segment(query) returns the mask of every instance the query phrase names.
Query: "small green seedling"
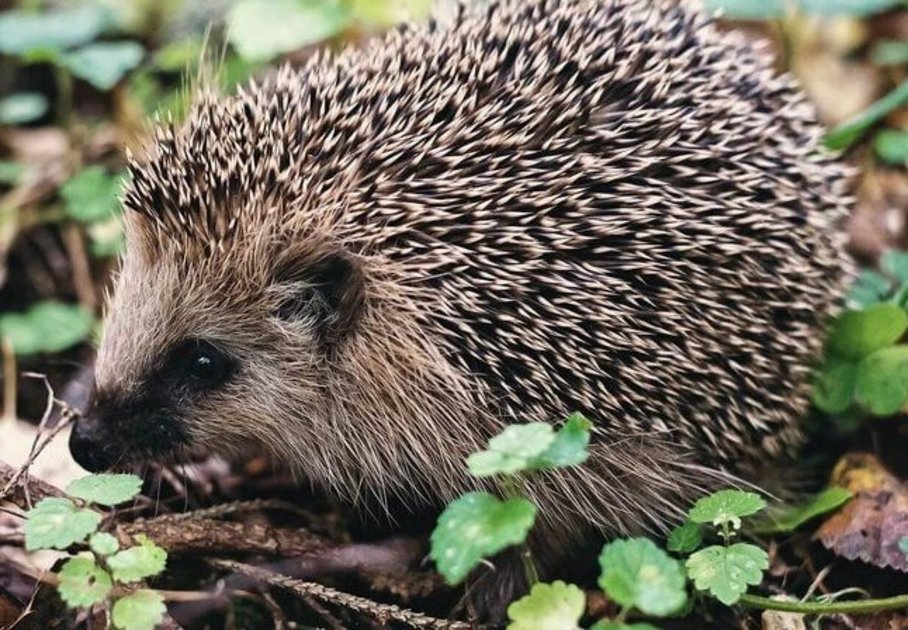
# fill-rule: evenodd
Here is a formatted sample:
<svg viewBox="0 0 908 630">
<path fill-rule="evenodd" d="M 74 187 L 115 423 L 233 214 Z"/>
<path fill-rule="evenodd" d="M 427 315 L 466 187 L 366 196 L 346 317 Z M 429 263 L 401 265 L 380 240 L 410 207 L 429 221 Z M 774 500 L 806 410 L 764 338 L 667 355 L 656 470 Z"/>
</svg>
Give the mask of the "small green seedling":
<svg viewBox="0 0 908 630">
<path fill-rule="evenodd" d="M 740 528 L 744 517 L 752 516 L 765 508 L 765 502 L 758 494 L 737 490 L 723 490 L 698 500 L 688 513 L 688 520 L 695 524 L 711 524 L 725 544 L 708 546 L 692 553 L 685 563 L 688 574 L 696 589 L 707 592 L 724 604 L 731 605 L 737 602 L 750 585 L 757 585 L 762 581 L 763 573 L 769 566 L 768 554 L 761 548 L 749 543 L 731 542 Z"/>
<path fill-rule="evenodd" d="M 430 555 L 449 584 L 460 583 L 480 561 L 510 546 L 523 544 L 535 520 L 536 507 L 516 490 L 519 484 L 519 474 L 578 465 L 588 458 L 587 448 L 592 424 L 580 414 L 572 414 L 557 431 L 549 424 L 541 422 L 507 426 L 501 434 L 491 439 L 487 449 L 471 455 L 466 462 L 470 474 L 478 478 L 498 477 L 509 496 L 502 499 L 488 492 L 471 492 L 452 502 L 442 514 L 432 535 Z"/>
<path fill-rule="evenodd" d="M 58 574 L 58 590 L 61 598 L 68 607 L 75 609 L 112 604 L 111 616 L 114 627 L 123 630 L 150 630 L 162 621 L 165 610 L 162 596 L 156 591 L 145 589 L 136 590 L 129 584 L 157 575 L 165 569 L 167 553 L 144 536 L 137 536 L 138 545 L 122 549 L 118 540 L 108 532 L 98 531 L 104 517 L 90 505 L 114 506 L 134 498 L 141 489 L 141 478 L 126 474 L 100 474 L 88 476 L 74 481 L 65 490 L 74 499 L 53 497 L 38 502 L 26 515 L 25 534 L 27 550 L 51 549 L 66 550 L 75 545 L 88 548 L 79 551 L 64 563 Z"/>
<path fill-rule="evenodd" d="M 834 322 L 829 332 L 823 362 L 815 374 L 813 400 L 818 409 L 836 416 L 857 410 L 865 414 L 884 417 L 895 414 L 908 403 L 908 345 L 900 343 L 908 328 L 908 252 L 889 251 L 881 257 L 881 271 L 864 270 L 848 295 L 849 310 L 841 314 Z"/>
</svg>

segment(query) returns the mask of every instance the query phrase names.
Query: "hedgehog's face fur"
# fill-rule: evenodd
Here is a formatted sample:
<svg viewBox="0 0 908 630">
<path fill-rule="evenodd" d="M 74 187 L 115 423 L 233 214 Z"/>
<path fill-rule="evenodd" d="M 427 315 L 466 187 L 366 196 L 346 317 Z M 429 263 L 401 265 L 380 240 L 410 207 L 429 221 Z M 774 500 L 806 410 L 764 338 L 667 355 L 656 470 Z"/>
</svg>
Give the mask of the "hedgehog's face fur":
<svg viewBox="0 0 908 630">
<path fill-rule="evenodd" d="M 185 447 L 202 447 L 223 453 L 246 449 L 258 441 L 273 447 L 287 442 L 280 437 L 306 426 L 271 426 L 268 418 L 310 417 L 319 403 L 319 390 L 325 387 L 323 369 L 331 359 L 337 343 L 350 332 L 362 306 L 362 280 L 352 258 L 291 247 L 277 247 L 251 244 L 244 250 L 252 260 L 270 260 L 266 270 L 245 267 L 228 253 L 214 251 L 190 260 L 176 249 L 152 251 L 162 243 L 147 237 L 141 218 L 130 218 L 130 250 L 117 285 L 97 363 L 94 399 L 86 420 L 80 423 L 73 437 L 74 454 L 87 468 L 105 468 L 122 460 L 166 456 Z M 295 387 L 284 392 L 281 383 L 294 383 Z"/>
</svg>

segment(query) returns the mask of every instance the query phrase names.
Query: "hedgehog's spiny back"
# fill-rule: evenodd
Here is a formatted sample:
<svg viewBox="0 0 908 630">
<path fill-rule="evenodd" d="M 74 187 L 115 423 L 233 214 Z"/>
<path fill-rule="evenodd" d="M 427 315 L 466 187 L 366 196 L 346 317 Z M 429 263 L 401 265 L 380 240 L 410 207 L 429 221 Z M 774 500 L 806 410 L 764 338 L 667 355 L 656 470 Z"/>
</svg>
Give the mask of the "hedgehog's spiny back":
<svg viewBox="0 0 908 630">
<path fill-rule="evenodd" d="M 653 8 L 646 0 L 601 2 L 507 0 L 489 9 L 468 9 L 448 31 L 419 26 L 390 36 L 368 49 L 315 60 L 298 73 L 284 71 L 275 81 L 232 99 L 201 103 L 184 133 L 162 137 L 156 160 L 135 168 L 127 205 L 155 215 L 158 238 L 189 244 L 230 241 L 232 230 L 276 229 L 305 236 L 314 224 L 366 261 L 373 274 L 393 266 L 399 280 L 422 297 L 418 320 L 456 367 L 473 376 L 497 405 L 492 414 L 510 421 L 553 420 L 577 407 L 591 414 L 605 439 L 666 429 L 707 462 L 735 463 L 743 455 L 778 452 L 798 435 L 794 423 L 804 409 L 805 365 L 816 347 L 822 320 L 838 294 L 841 264 L 832 226 L 842 215 L 839 169 L 816 156 L 818 132 L 811 110 L 785 79 L 773 78 L 765 60 L 731 35 L 721 35 L 685 10 Z"/>
</svg>

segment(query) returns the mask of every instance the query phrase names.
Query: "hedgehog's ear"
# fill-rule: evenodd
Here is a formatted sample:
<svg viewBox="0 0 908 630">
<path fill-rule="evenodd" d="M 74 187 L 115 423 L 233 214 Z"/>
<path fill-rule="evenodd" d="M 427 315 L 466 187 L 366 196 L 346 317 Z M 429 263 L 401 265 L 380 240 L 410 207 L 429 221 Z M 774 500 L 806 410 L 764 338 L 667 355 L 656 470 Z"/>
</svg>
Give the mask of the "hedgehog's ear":
<svg viewBox="0 0 908 630">
<path fill-rule="evenodd" d="M 274 281 L 278 299 L 276 314 L 279 318 L 289 321 L 307 321 L 313 323 L 320 341 L 329 347 L 346 337 L 354 327 L 363 307 L 364 297 L 364 284 L 359 262 L 345 253 L 333 252 L 327 255 L 285 255 L 275 268 Z"/>
</svg>

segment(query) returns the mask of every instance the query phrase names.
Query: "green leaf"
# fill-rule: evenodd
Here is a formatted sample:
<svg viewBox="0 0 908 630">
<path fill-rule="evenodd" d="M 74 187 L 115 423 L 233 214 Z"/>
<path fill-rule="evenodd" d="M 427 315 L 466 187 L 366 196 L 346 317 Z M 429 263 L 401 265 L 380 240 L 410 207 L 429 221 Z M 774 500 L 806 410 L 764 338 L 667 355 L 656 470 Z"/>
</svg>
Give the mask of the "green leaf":
<svg viewBox="0 0 908 630">
<path fill-rule="evenodd" d="M 139 535 L 135 538 L 141 543 L 137 546 L 122 550 L 107 558 L 107 563 L 113 574 L 114 579 L 120 582 L 133 582 L 162 573 L 166 565 L 167 554 L 165 550 L 160 547 L 143 535 Z"/>
<path fill-rule="evenodd" d="M 797 0 L 796 5 L 801 12 L 811 15 L 828 16 L 841 16 L 864 17 L 885 11 L 901 4 L 904 0 Z"/>
<path fill-rule="evenodd" d="M 467 459 L 467 466 L 472 476 L 485 477 L 500 474 L 509 474 L 529 468 L 532 460 L 543 453 L 555 440 L 555 432 L 550 424 L 543 422 L 509 425 L 498 435 L 490 440 L 487 450 L 475 453 Z"/>
<path fill-rule="evenodd" d="M 86 5 L 81 7 L 53 10 L 43 10 L 39 13 L 27 11 L 6 11 L 0 14 L 0 53 L 15 55 L 33 54 L 37 51 L 58 51 L 89 42 L 97 37 L 107 25 L 108 19 L 107 11 L 99 6 Z"/>
<path fill-rule="evenodd" d="M 837 318 L 832 327 L 828 340 L 828 347 L 834 353 L 845 359 L 859 360 L 879 349 L 893 344 L 899 340 L 908 328 L 908 316 L 902 308 L 893 304 L 879 304 L 863 310 L 845 312 Z"/>
<path fill-rule="evenodd" d="M 855 383 L 855 397 L 858 402 L 876 416 L 889 416 L 898 412 L 908 400 L 908 345 L 898 345 L 878 350 L 860 362 L 857 368 Z"/>
<path fill-rule="evenodd" d="M 529 461 L 529 469 L 536 470 L 561 468 L 579 465 L 586 461 L 589 455 L 587 448 L 590 440 L 592 423 L 580 413 L 575 413 L 570 415 L 563 426 L 558 430 L 552 443 L 540 454 Z"/>
<path fill-rule="evenodd" d="M 667 546 L 668 550 L 676 553 L 685 554 L 692 552 L 702 544 L 702 532 L 699 524 L 688 521 L 672 529 L 667 540 Z"/>
<path fill-rule="evenodd" d="M 746 543 L 737 543 L 727 547 L 715 545 L 700 550 L 691 555 L 686 562 L 688 573 L 698 590 L 707 591 L 718 600 L 727 605 L 732 605 L 738 601 L 749 585 L 759 584 L 762 580 L 763 573 L 769 566 L 768 554 L 754 545 Z"/>
<path fill-rule="evenodd" d="M 898 5 L 902 0 L 705 0 L 704 7 L 712 13 L 719 12 L 725 17 L 742 20 L 764 20 L 781 18 L 794 11 L 811 15 L 842 16 L 865 16 L 881 12 Z"/>
<path fill-rule="evenodd" d="M 92 557 L 84 555 L 69 558 L 60 570 L 58 590 L 61 599 L 71 608 L 87 607 L 103 601 L 112 589 L 112 583 L 110 575 L 103 569 L 96 565 Z"/>
<path fill-rule="evenodd" d="M 0 124 L 13 126 L 23 124 L 37 120 L 46 114 L 49 108 L 47 98 L 42 94 L 35 92 L 21 92 L 0 99 Z"/>
<path fill-rule="evenodd" d="M 758 512 L 764 508 L 767 503 L 757 494 L 740 490 L 728 489 L 715 492 L 698 500 L 690 510 L 688 516 L 690 521 L 697 523 L 712 523 L 716 528 L 729 523 L 735 530 L 741 526 L 741 518 Z"/>
<path fill-rule="evenodd" d="M 121 222 L 114 217 L 106 221 L 92 223 L 88 225 L 86 230 L 90 239 L 90 251 L 93 256 L 98 257 L 107 257 L 119 254 L 125 250 L 125 236 Z"/>
<path fill-rule="evenodd" d="M 888 94 L 851 119 L 833 129 L 826 135 L 824 142 L 827 147 L 834 150 L 845 149 L 858 139 L 871 127 L 893 111 L 908 103 L 908 80 L 905 80 L 896 88 Z"/>
<path fill-rule="evenodd" d="M 877 133 L 874 138 L 873 145 L 875 151 L 880 158 L 888 164 L 903 165 L 908 161 L 908 131 L 890 129 L 886 129 Z"/>
<path fill-rule="evenodd" d="M 857 366 L 854 362 L 841 359 L 833 355 L 826 357 L 823 364 L 816 374 L 813 390 L 813 403 L 821 410 L 830 414 L 839 414 L 849 408 L 854 398 L 855 383 L 857 372 Z"/>
<path fill-rule="evenodd" d="M 162 622 L 166 609 L 163 598 L 158 592 L 150 590 L 140 590 L 117 600 L 114 604 L 112 610 L 112 621 L 115 627 L 121 630 L 152 630 Z"/>
<path fill-rule="evenodd" d="M 903 536 L 899 541 L 898 546 L 900 550 L 908 556 L 908 536 Z"/>
<path fill-rule="evenodd" d="M 770 513 L 766 523 L 756 525 L 754 529 L 761 533 L 791 532 L 810 520 L 839 508 L 851 498 L 852 494 L 849 490 L 836 486 L 832 486 L 823 490 L 804 503 L 797 505 L 792 505 Z"/>
<path fill-rule="evenodd" d="M 635 623 L 629 624 L 616 621 L 599 621 L 589 628 L 592 630 L 659 630 L 657 627 L 645 622 Z"/>
<path fill-rule="evenodd" d="M 166 72 L 183 72 L 197 63 L 202 56 L 204 45 L 201 39 L 192 38 L 169 43 L 154 53 L 153 63 L 156 68 Z"/>
<path fill-rule="evenodd" d="M 64 498 L 51 497 L 40 500 L 27 514 L 24 528 L 27 551 L 42 549 L 65 549 L 75 543 L 83 542 L 88 535 L 97 530 L 101 520 L 101 514 L 92 510 L 77 508 L 73 502 Z"/>
<path fill-rule="evenodd" d="M 86 81 L 100 90 L 105 91 L 112 89 L 128 72 L 138 66 L 145 54 L 143 47 L 135 42 L 127 41 L 93 43 L 66 54 L 61 59 L 61 64 L 69 70 L 73 75 Z"/>
<path fill-rule="evenodd" d="M 776 18 L 784 15 L 787 4 L 785 0 L 704 0 L 703 6 L 710 14 L 717 13 L 730 18 L 742 20 L 760 20 Z"/>
<path fill-rule="evenodd" d="M 266 61 L 278 55 L 294 51 L 309 45 L 321 42 L 339 33 L 347 27 L 351 15 L 348 3 L 336 0 L 241 0 L 231 7 L 226 19 L 230 42 L 244 59 L 256 61 Z"/>
<path fill-rule="evenodd" d="M 686 580 L 681 563 L 656 546 L 651 540 L 643 538 L 620 539 L 605 545 L 598 559 L 602 570 L 598 583 L 608 596 L 623 607 L 633 607 L 648 615 L 661 616 L 673 614 L 683 607 L 687 598 L 685 587 Z"/>
<path fill-rule="evenodd" d="M 24 166 L 16 162 L 4 160 L 0 160 L 0 185 L 15 185 L 21 180 L 26 170 Z"/>
<path fill-rule="evenodd" d="M 610 621 L 602 620 L 595 623 L 589 630 L 659 630 L 659 628 L 648 623 L 642 622 L 628 624 L 617 621 Z"/>
<path fill-rule="evenodd" d="M 881 269 L 887 274 L 901 283 L 908 283 L 908 252 L 896 250 L 888 250 L 881 255 L 880 262 Z"/>
<path fill-rule="evenodd" d="M 585 593 L 577 586 L 560 581 L 556 581 L 550 584 L 540 583 L 534 585 L 529 594 L 510 604 L 506 610 L 511 623 L 507 626 L 507 630 L 571 630 L 577 629 L 586 605 Z"/>
<path fill-rule="evenodd" d="M 66 493 L 89 502 L 107 506 L 113 506 L 132 499 L 139 494 L 142 484 L 142 479 L 132 474 L 122 474 L 105 473 L 101 474 L 91 474 L 73 481 L 66 487 Z"/>
<path fill-rule="evenodd" d="M 54 301 L 44 301 L 36 304 L 24 313 L 8 313 L 0 314 L 0 336 L 8 338 L 16 354 L 25 355 L 40 353 L 56 353 L 67 349 L 83 341 L 91 332 L 94 322 L 93 315 L 78 305 L 65 304 Z"/>
<path fill-rule="evenodd" d="M 119 544 L 116 538 L 111 534 L 104 532 L 96 532 L 89 537 L 89 547 L 97 554 L 103 556 L 111 555 L 119 550 Z"/>
<path fill-rule="evenodd" d="M 15 185 L 21 180 L 26 170 L 24 166 L 16 162 L 4 160 L 0 160 L 0 184 L 5 185 Z"/>
<path fill-rule="evenodd" d="M 891 280 L 877 271 L 869 269 L 860 270 L 858 277 L 850 289 L 846 297 L 846 302 L 850 308 L 862 309 L 879 303 L 893 291 L 893 284 Z"/>
<path fill-rule="evenodd" d="M 524 498 L 515 498 L 503 502 L 493 495 L 483 492 L 471 492 L 462 496 L 450 504 L 440 516 L 432 535 L 430 556 L 436 563 L 439 571 L 451 585 L 462 581 L 480 560 L 510 546 L 523 542 L 535 519 L 536 507 Z"/>
<path fill-rule="evenodd" d="M 60 193 L 65 202 L 65 210 L 68 215 L 76 220 L 88 223 L 108 220 L 116 214 L 118 207 L 117 198 L 122 185 L 122 178 L 120 174 L 110 175 L 101 166 L 89 166 L 78 173 L 61 187 Z"/>
<path fill-rule="evenodd" d="M 898 65 L 908 63 L 908 41 L 900 40 L 881 40 L 874 45 L 871 55 L 872 62 L 879 65 Z"/>
</svg>

